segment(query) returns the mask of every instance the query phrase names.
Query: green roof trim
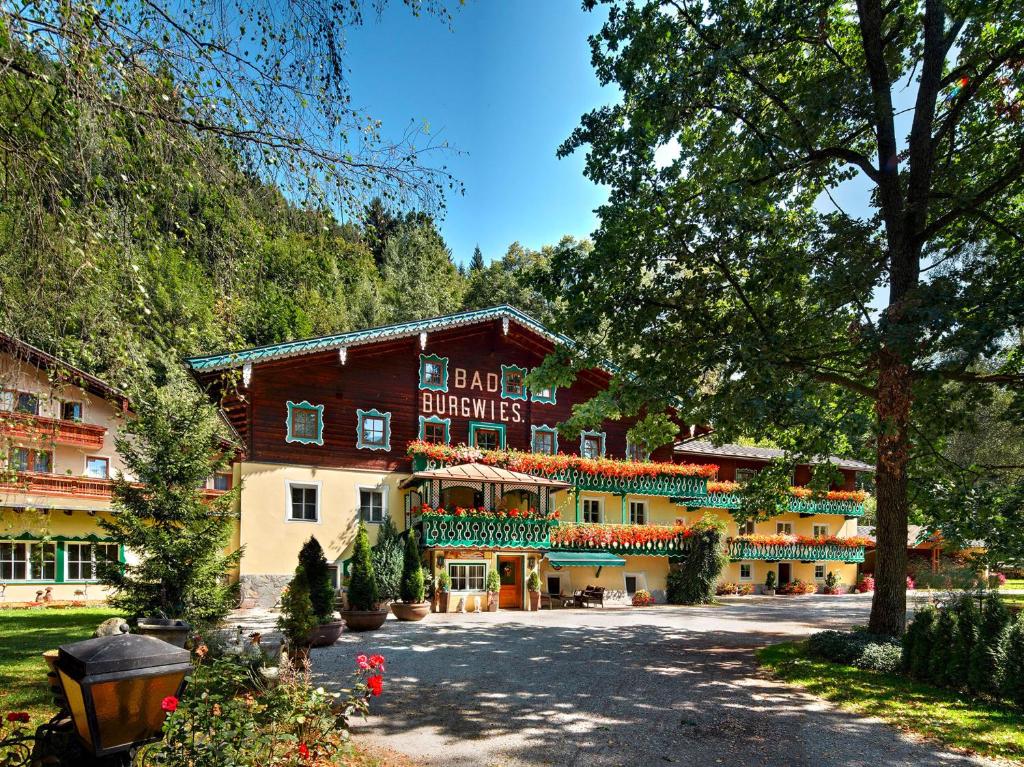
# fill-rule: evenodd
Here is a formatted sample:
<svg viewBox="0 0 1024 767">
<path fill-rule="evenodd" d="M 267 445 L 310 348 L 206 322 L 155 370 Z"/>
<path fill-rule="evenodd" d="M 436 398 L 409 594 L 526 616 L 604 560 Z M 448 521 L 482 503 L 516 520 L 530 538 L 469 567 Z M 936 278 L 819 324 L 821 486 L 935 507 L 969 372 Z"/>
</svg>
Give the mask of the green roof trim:
<svg viewBox="0 0 1024 767">
<path fill-rule="evenodd" d="M 561 552 L 551 551 L 546 554 L 546 558 L 553 567 L 581 566 L 586 567 L 622 567 L 626 564 L 625 559 L 610 553 L 592 552 Z"/>
<path fill-rule="evenodd" d="M 185 362 L 196 372 L 214 371 L 232 368 L 246 363 L 259 362 L 337 349 L 350 346 L 416 335 L 420 333 L 447 329 L 497 319 L 515 322 L 541 335 L 554 343 L 574 346 L 573 341 L 567 337 L 548 329 L 538 321 L 508 304 L 485 309 L 466 311 L 438 317 L 388 325 L 352 332 L 282 343 L 232 352 L 188 358 Z"/>
</svg>

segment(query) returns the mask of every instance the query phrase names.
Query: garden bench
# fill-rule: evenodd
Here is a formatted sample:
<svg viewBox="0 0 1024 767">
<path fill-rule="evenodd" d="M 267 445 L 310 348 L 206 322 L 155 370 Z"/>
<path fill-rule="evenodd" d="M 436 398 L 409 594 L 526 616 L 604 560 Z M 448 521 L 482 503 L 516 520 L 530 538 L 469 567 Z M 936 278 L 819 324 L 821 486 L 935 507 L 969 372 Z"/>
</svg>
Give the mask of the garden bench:
<svg viewBox="0 0 1024 767">
<path fill-rule="evenodd" d="M 594 604 L 599 604 L 603 609 L 604 603 L 604 595 L 605 591 L 604 587 L 597 587 L 587 586 L 585 589 L 574 592 L 574 605 L 578 607 L 585 607 Z"/>
</svg>

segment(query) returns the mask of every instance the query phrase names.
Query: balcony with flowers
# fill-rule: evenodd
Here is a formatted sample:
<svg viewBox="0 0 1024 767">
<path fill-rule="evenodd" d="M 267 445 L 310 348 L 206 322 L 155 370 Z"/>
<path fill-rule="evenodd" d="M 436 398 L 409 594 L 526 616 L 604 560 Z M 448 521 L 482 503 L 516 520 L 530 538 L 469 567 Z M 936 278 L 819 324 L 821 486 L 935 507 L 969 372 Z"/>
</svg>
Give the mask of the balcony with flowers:
<svg viewBox="0 0 1024 767">
<path fill-rule="evenodd" d="M 594 459 L 560 453 L 553 455 L 513 450 L 482 450 L 464 445 L 454 446 L 417 441 L 410 442 L 407 452 L 412 459 L 414 472 L 468 463 L 479 463 L 566 483 L 580 490 L 601 492 L 695 498 L 706 495 L 708 480 L 719 471 L 716 465 L 687 464 L 602 458 Z"/>
<path fill-rule="evenodd" d="M 850 563 L 864 562 L 865 548 L 872 540 L 859 536 L 844 537 L 828 536 L 815 537 L 792 535 L 755 535 L 736 536 L 727 540 L 727 553 L 732 560 L 756 560 L 779 561 L 795 560 L 804 561 L 834 561 Z"/>
<path fill-rule="evenodd" d="M 688 550 L 693 536 L 700 532 L 699 526 L 669 525 L 617 525 L 611 524 L 563 523 L 551 530 L 551 549 L 557 551 L 603 552 L 626 555 L 670 556 L 683 553 Z"/>
<path fill-rule="evenodd" d="M 558 512 L 545 513 L 533 508 L 488 509 L 483 507 L 471 508 L 455 506 L 447 509 L 424 504 L 417 510 L 422 530 L 422 544 L 428 547 L 447 547 L 548 549 L 551 544 L 551 531 L 557 524 Z"/>
<path fill-rule="evenodd" d="M 833 490 L 817 493 L 808 487 L 791 486 L 788 490 L 788 511 L 805 515 L 818 514 L 833 514 L 848 517 L 860 517 L 864 515 L 864 502 L 868 496 L 864 491 Z M 685 498 L 681 503 L 692 508 L 708 508 L 737 509 L 741 507 L 742 485 L 736 482 L 724 481 L 707 482 L 707 495 L 698 499 Z"/>
</svg>

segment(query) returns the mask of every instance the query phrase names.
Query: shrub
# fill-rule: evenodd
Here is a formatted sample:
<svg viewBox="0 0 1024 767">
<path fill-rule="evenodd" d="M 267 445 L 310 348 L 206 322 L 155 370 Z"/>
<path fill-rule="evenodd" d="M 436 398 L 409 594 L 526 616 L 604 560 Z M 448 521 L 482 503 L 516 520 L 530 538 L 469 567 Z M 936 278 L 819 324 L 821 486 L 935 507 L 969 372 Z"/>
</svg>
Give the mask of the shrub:
<svg viewBox="0 0 1024 767">
<path fill-rule="evenodd" d="M 446 593 L 450 591 L 451 585 L 450 577 L 447 570 L 442 570 L 437 577 L 437 588 L 439 592 Z"/>
<path fill-rule="evenodd" d="M 299 554 L 299 566 L 296 571 L 296 578 L 304 577 L 308 586 L 308 592 L 314 614 L 320 624 L 331 622 L 333 617 L 335 598 L 335 590 L 330 574 L 329 566 L 321 546 L 315 537 L 311 536 L 302 547 Z"/>
<path fill-rule="evenodd" d="M 380 601 L 394 600 L 400 598 L 401 583 L 404 576 L 403 565 L 405 545 L 390 516 L 386 515 L 379 526 L 377 542 L 372 548 L 371 556 L 378 596 Z"/>
<path fill-rule="evenodd" d="M 653 596 L 646 590 L 641 589 L 635 592 L 632 598 L 632 606 L 647 606 L 653 603 Z"/>
<path fill-rule="evenodd" d="M 425 593 L 424 576 L 419 551 L 416 530 L 410 530 L 407 537 L 405 546 L 400 593 L 401 600 L 406 603 L 418 603 L 423 602 Z"/>
<path fill-rule="evenodd" d="M 774 570 L 769 570 L 766 576 L 765 584 L 764 585 L 765 589 L 772 590 L 776 588 L 777 578 Z"/>
<path fill-rule="evenodd" d="M 490 593 L 496 593 L 500 591 L 500 579 L 497 570 L 492 568 L 488 572 L 486 580 L 486 591 Z"/>
<path fill-rule="evenodd" d="M 966 686 L 967 682 L 971 655 L 978 638 L 981 615 L 974 598 L 969 594 L 963 594 L 949 607 L 957 613 L 958 630 L 956 640 L 950 658 L 950 677 L 955 680 L 955 686 Z"/>
<path fill-rule="evenodd" d="M 873 592 L 875 588 L 875 579 L 871 576 L 866 575 L 861 577 L 856 586 L 857 593 L 866 593 Z"/>
<path fill-rule="evenodd" d="M 995 573 L 989 575 L 988 583 L 990 589 L 998 589 L 1003 586 L 1004 586 L 1007 580 L 1007 576 L 1003 573 Z"/>
<path fill-rule="evenodd" d="M 969 663 L 967 680 L 971 690 L 992 695 L 997 695 L 1001 687 L 1005 654 L 1005 639 L 1010 623 L 1010 614 L 999 595 L 992 594 L 985 599 L 977 640 L 972 651 Z"/>
<path fill-rule="evenodd" d="M 951 666 L 954 649 L 958 641 L 958 617 L 956 611 L 948 607 L 940 610 L 934 625 L 932 646 L 928 664 L 928 679 L 934 684 L 941 686 L 957 686 L 965 681 L 954 676 Z"/>
<path fill-rule="evenodd" d="M 840 593 L 840 583 L 838 577 L 834 571 L 828 571 L 824 581 L 823 594 L 836 595 Z"/>
<path fill-rule="evenodd" d="M 689 537 L 689 549 L 684 553 L 682 562 L 671 570 L 668 577 L 667 592 L 667 600 L 673 604 L 706 604 L 713 601 L 716 584 L 727 561 L 723 550 L 722 541 L 726 527 L 724 521 L 711 514 L 707 514 L 690 529 L 695 533 Z"/>
<path fill-rule="evenodd" d="M 916 611 L 903 639 L 903 653 L 902 666 L 904 670 L 912 676 L 919 679 L 926 679 L 929 672 L 929 662 L 932 646 L 934 625 L 937 618 L 937 611 L 933 605 L 927 605 L 921 609 Z"/>
<path fill-rule="evenodd" d="M 375 610 L 379 604 L 379 600 L 366 529 L 364 523 L 360 521 L 354 547 L 348 596 L 349 609 L 362 611 Z"/>
<path fill-rule="evenodd" d="M 815 593 L 817 589 L 815 584 L 797 579 L 782 585 L 779 589 L 779 593 L 787 595 L 798 595 Z"/>
<path fill-rule="evenodd" d="M 753 585 L 749 583 L 738 584 L 737 591 L 737 595 L 749 595 L 753 593 Z"/>
<path fill-rule="evenodd" d="M 540 578 L 536 570 L 532 570 L 527 579 L 527 590 L 530 592 L 539 592 L 541 587 Z"/>
<path fill-rule="evenodd" d="M 737 584 L 733 583 L 724 582 L 718 584 L 716 587 L 716 595 L 733 595 L 738 593 L 739 587 Z"/>
<path fill-rule="evenodd" d="M 1021 612 L 1009 630 L 1005 646 L 1005 660 L 1003 677 L 1001 687 L 1001 692 L 1004 697 L 1018 706 L 1024 708 L 1024 612 Z"/>
<path fill-rule="evenodd" d="M 808 640 L 808 650 L 811 655 L 836 663 L 888 672 L 894 671 L 900 665 L 902 650 L 900 644 L 890 637 L 877 636 L 863 631 L 844 632 L 832 630 L 827 630 L 812 635 Z"/>
<path fill-rule="evenodd" d="M 303 573 L 300 577 L 301 563 L 294 577 L 281 596 L 280 616 L 278 620 L 278 626 L 284 635 L 289 645 L 293 647 L 303 647 L 308 646 L 308 636 L 319 623 L 313 609 L 307 580 Z"/>
</svg>

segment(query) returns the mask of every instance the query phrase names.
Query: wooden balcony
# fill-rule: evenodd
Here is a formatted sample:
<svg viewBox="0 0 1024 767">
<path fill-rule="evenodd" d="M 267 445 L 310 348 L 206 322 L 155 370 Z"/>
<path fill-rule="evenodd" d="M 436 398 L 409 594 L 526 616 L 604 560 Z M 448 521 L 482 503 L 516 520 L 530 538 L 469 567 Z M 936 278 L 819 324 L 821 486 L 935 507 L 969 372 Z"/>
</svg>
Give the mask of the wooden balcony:
<svg viewBox="0 0 1024 767">
<path fill-rule="evenodd" d="M 499 519 L 472 516 L 424 515 L 422 519 L 422 544 L 427 547 L 486 548 L 514 548 L 549 549 L 551 541 L 550 531 L 556 523 L 552 520 L 503 518 Z"/>
<path fill-rule="evenodd" d="M 92 450 L 103 448 L 107 428 L 99 425 L 22 413 L 6 412 L 0 415 L 0 432 L 12 438 L 34 442 L 42 442 L 79 447 Z"/>
<path fill-rule="evenodd" d="M 18 472 L 15 478 L 0 480 L 0 491 L 12 491 L 32 495 L 72 497 L 109 500 L 112 496 L 113 480 L 68 475 L 26 472 Z M 221 496 L 228 491 L 206 488 L 201 491 L 204 498 L 208 500 Z"/>
</svg>

